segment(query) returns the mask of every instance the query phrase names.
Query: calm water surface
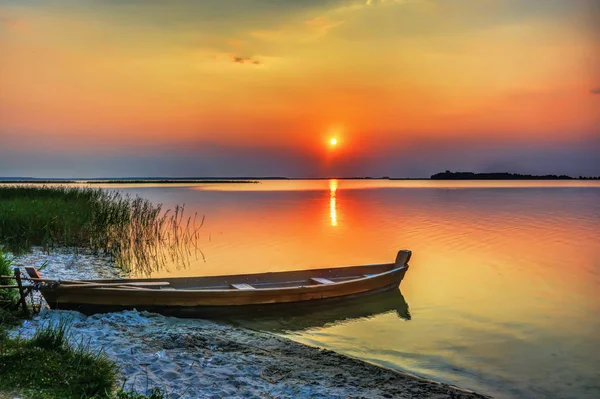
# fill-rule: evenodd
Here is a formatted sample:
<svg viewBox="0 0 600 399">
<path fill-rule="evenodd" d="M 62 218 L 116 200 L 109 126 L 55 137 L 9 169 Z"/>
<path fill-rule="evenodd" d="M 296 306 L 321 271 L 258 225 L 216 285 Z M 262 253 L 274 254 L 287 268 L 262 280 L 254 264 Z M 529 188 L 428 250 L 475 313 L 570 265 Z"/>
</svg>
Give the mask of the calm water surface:
<svg viewBox="0 0 600 399">
<path fill-rule="evenodd" d="M 117 188 L 170 206 L 185 203 L 186 211 L 206 216 L 199 245 L 204 255 L 193 260 L 187 268 L 172 267 L 155 275 L 212 275 L 328 267 L 393 261 L 397 250 L 404 248 L 413 250 L 413 258 L 399 292 L 353 302 L 341 308 L 315 308 L 309 315 L 304 312 L 253 320 L 232 320 L 253 328 L 279 332 L 304 343 L 321 346 L 385 366 L 472 389 L 501 398 L 532 397 L 565 398 L 600 398 L 600 184 L 581 182 L 463 182 L 319 180 L 315 181 L 263 181 L 257 184 L 122 186 Z"/>
</svg>

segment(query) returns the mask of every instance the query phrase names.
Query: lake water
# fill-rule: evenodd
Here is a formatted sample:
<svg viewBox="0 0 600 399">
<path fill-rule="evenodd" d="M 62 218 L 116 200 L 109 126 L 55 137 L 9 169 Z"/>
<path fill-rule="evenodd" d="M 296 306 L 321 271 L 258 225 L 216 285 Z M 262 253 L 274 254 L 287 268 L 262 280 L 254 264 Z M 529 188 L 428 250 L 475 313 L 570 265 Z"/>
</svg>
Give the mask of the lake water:
<svg viewBox="0 0 600 399">
<path fill-rule="evenodd" d="M 554 398 L 600 398 L 600 182 L 455 182 L 364 180 L 316 180 L 312 181 L 262 181 L 257 184 L 226 184 L 107 186 L 134 193 L 169 207 L 185 203 L 187 213 L 206 215 L 199 244 L 202 254 L 185 268 L 172 267 L 155 275 L 209 275 L 301 269 L 392 262 L 398 249 L 412 249 L 413 257 L 399 292 L 351 303 L 342 309 L 320 308 L 309 314 L 299 312 L 266 319 L 230 321 L 254 328 L 278 332 L 304 343 L 320 346 L 389 367 L 503 398 L 541 397 Z"/>
</svg>

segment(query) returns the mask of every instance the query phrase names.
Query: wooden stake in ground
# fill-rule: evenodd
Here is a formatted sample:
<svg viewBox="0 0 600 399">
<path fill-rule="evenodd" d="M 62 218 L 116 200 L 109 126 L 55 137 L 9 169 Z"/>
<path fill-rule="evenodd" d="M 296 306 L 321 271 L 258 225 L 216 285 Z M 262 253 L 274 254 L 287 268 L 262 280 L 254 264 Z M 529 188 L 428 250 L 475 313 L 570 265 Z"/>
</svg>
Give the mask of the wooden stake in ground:
<svg viewBox="0 0 600 399">
<path fill-rule="evenodd" d="M 20 269 L 18 268 L 14 268 L 15 280 L 16 280 L 19 292 L 19 302 L 17 303 L 17 307 L 21 303 L 24 314 L 27 315 L 29 314 L 26 302 L 27 294 L 27 292 L 23 287 L 21 279 Z"/>
</svg>

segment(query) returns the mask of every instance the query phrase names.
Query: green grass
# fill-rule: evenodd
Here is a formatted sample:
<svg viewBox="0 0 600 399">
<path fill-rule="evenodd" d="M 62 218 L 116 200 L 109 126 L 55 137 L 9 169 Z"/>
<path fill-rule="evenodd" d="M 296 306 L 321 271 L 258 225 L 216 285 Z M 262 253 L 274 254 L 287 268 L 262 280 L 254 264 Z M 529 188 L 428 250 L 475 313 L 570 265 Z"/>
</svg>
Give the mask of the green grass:
<svg viewBox="0 0 600 399">
<path fill-rule="evenodd" d="M 30 343 L 39 348 L 49 350 L 60 350 L 64 348 L 66 344 L 66 340 L 69 334 L 70 324 L 66 319 L 62 319 L 61 321 L 53 325 L 52 324 L 48 324 L 37 330 Z"/>
<path fill-rule="evenodd" d="M 89 343 L 80 342 L 76 345 L 71 345 L 67 342 L 74 339 L 70 333 L 70 321 L 65 319 L 53 324 L 48 324 L 39 329 L 31 339 L 9 338 L 5 324 L 0 318 L 0 397 L 2 392 L 11 392 L 25 398 L 36 399 L 80 399 L 84 398 L 129 399 L 164 399 L 168 397 L 158 388 L 150 389 L 147 395 L 115 388 L 119 373 L 117 366 L 100 351 L 91 349 Z"/>
<path fill-rule="evenodd" d="M 163 211 L 161 205 L 155 205 L 143 198 L 127 196 L 114 191 L 79 187 L 15 186 L 0 186 L 0 243 L 8 251 L 17 254 L 29 251 L 32 246 L 40 246 L 48 250 L 55 247 L 87 248 L 98 251 L 104 251 L 112 255 L 119 266 L 126 270 L 138 267 L 146 271 L 158 268 L 169 258 L 178 260 L 183 259 L 190 243 L 197 239 L 198 229 L 195 228 L 195 219 L 189 218 L 185 224 L 183 218 L 183 207 L 177 207 L 172 211 Z"/>
<path fill-rule="evenodd" d="M 65 398 L 110 398 L 113 393 L 117 377 L 117 368 L 101 351 L 91 351 L 87 345 L 81 344 L 74 347 L 67 344 L 68 325 L 60 322 L 58 326 L 49 325 L 39 330 L 33 338 L 29 340 L 19 338 L 13 339 L 5 337 L 0 345 L 0 391 L 11 392 L 18 392 L 31 399 Z"/>
</svg>

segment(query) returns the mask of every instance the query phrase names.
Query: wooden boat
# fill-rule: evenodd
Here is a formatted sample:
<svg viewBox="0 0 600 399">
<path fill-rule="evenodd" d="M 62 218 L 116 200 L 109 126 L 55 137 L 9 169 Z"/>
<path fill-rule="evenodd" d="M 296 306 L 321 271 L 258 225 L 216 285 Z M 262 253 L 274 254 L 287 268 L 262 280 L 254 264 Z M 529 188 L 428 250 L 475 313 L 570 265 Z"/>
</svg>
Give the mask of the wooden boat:
<svg viewBox="0 0 600 399">
<path fill-rule="evenodd" d="M 40 282 L 39 290 L 51 308 L 76 310 L 86 313 L 108 312 L 129 309 L 145 310 L 170 315 L 196 317 L 207 317 L 267 310 L 272 307 L 290 306 L 351 297 L 393 289 L 397 289 L 407 270 L 412 251 L 400 250 L 397 255 L 395 263 L 355 266 L 310 270 L 222 276 L 148 279 L 84 280 L 76 281 L 51 281 L 42 279 L 36 269 L 31 267 L 26 269 L 31 278 Z"/>
</svg>

